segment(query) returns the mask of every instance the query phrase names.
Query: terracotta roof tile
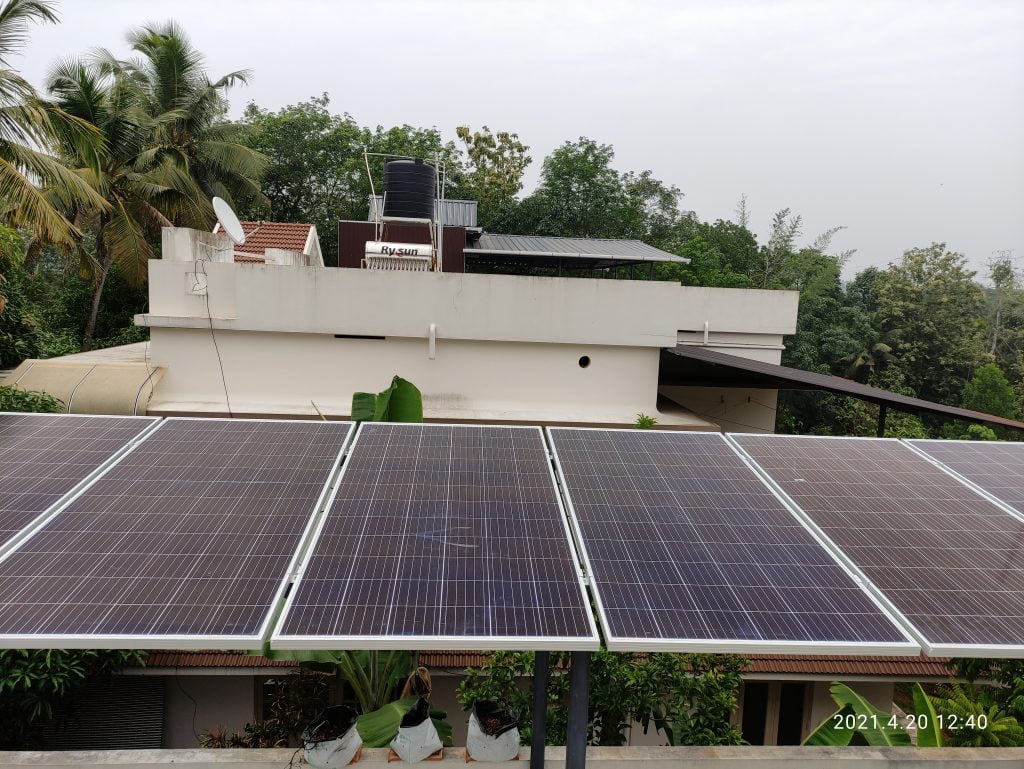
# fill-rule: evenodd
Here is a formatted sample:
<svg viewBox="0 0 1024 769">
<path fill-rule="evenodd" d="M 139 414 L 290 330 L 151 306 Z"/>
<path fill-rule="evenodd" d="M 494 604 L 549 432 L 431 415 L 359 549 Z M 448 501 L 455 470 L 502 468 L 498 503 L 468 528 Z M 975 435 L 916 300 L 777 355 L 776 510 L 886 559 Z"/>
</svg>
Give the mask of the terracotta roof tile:
<svg viewBox="0 0 1024 769">
<path fill-rule="evenodd" d="M 267 248 L 277 248 L 303 254 L 313 224 L 243 221 L 241 223 L 245 237 L 245 244 L 235 246 L 235 261 L 246 263 L 264 263 L 262 256 Z M 252 254 L 254 256 L 248 257 L 242 254 Z M 218 226 L 214 231 L 220 231 Z"/>
<path fill-rule="evenodd" d="M 861 676 L 895 677 L 911 679 L 924 678 L 946 678 L 951 674 L 946 667 L 947 658 L 920 657 L 779 655 L 746 655 L 751 664 L 746 668 L 746 672 L 755 674 Z M 264 668 L 271 667 L 288 668 L 295 667 L 296 663 L 286 660 L 272 660 L 239 652 L 185 651 L 152 651 L 146 657 L 146 667 L 223 668 Z M 420 653 L 420 664 L 430 668 L 457 669 L 482 666 L 488 655 L 483 652 L 461 652 L 425 651 Z"/>
</svg>

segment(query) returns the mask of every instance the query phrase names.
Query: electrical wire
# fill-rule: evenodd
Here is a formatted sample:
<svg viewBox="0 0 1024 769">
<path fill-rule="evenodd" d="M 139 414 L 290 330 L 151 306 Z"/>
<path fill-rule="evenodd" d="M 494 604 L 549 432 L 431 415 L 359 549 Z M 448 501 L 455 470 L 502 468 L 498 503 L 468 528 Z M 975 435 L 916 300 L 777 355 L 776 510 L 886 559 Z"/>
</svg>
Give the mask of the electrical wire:
<svg viewBox="0 0 1024 769">
<path fill-rule="evenodd" d="M 209 291 L 209 277 L 204 265 L 209 259 L 199 259 L 196 263 L 197 268 L 194 274 L 193 291 L 203 291 L 210 332 L 218 362 L 227 409 L 229 417 L 233 419 L 233 415 L 223 362 L 215 332 L 210 304 Z M 198 279 L 200 265 L 202 265 L 201 272 L 206 279 L 204 286 Z"/>
<path fill-rule="evenodd" d="M 174 679 L 179 689 L 193 704 L 193 711 L 191 725 L 192 732 L 198 746 L 201 741 L 200 737 L 196 729 L 196 721 L 198 709 L 198 701 L 185 689 L 181 683 L 179 674 L 180 666 L 176 666 L 175 671 Z"/>
</svg>

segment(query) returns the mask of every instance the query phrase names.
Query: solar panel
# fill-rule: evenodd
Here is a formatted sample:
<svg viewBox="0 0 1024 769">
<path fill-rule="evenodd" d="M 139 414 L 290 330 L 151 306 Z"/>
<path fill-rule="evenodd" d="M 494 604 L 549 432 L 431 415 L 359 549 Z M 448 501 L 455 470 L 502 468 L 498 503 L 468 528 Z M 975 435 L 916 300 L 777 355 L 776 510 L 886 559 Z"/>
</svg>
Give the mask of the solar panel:
<svg viewBox="0 0 1024 769">
<path fill-rule="evenodd" d="M 273 648 L 317 648 L 558 649 L 581 650 L 598 648 L 599 642 L 540 428 L 363 423 L 355 440 L 329 509 L 270 643 Z"/>
<path fill-rule="evenodd" d="M 557 463 L 598 603 L 608 649 L 621 650 L 854 654 L 917 654 L 919 649 L 755 473 L 721 434 L 636 430 L 549 428 Z"/>
<path fill-rule="evenodd" d="M 201 648 L 259 648 L 297 559 L 296 552 L 326 497 L 326 488 L 352 427 L 349 423 L 271 420 L 169 419 L 34 534 L 0 562 L 0 647 Z"/>
<path fill-rule="evenodd" d="M 0 554 L 12 544 L 17 536 L 85 481 L 109 460 L 159 420 L 146 417 L 113 417 L 22 413 L 0 413 Z"/>
<path fill-rule="evenodd" d="M 1024 646 L 1024 524 L 897 440 L 790 436 L 735 435 L 731 436 L 912 625 L 929 653 L 958 656 L 1023 656 Z"/>
<path fill-rule="evenodd" d="M 1019 512 L 1024 512 L 1024 444 L 1020 443 L 992 441 L 911 440 L 905 441 L 930 456 L 995 498 Z"/>
</svg>

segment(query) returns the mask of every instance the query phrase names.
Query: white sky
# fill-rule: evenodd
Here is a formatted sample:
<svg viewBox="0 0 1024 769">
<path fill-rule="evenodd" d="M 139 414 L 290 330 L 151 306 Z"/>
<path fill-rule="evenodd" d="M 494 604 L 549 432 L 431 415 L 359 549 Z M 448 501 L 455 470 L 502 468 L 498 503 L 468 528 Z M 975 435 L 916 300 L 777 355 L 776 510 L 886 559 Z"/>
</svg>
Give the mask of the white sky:
<svg viewBox="0 0 1024 769">
<path fill-rule="evenodd" d="M 847 273 L 871 264 L 884 266 L 907 248 L 944 240 L 981 268 L 996 250 L 1011 249 L 1024 268 L 1024 4 L 1021 0 L 789 2 L 503 2 L 492 0 L 434 2 L 289 0 L 63 0 L 60 26 L 37 29 L 19 66 L 38 85 L 55 60 L 102 46 L 124 54 L 123 32 L 146 21 L 179 20 L 206 56 L 212 76 L 247 67 L 256 71 L 252 84 L 234 93 L 232 111 L 237 116 L 248 100 L 274 109 L 327 91 L 335 112 L 349 112 L 362 124 L 437 126 L 450 139 L 459 123 L 516 131 L 532 150 L 526 190 L 535 184 L 542 158 L 561 142 L 584 135 L 614 146 L 619 170 L 650 170 L 685 193 L 683 205 L 705 219 L 730 218 L 742 193 L 748 194 L 753 229 L 764 239 L 772 212 L 785 206 L 804 216 L 806 241 L 831 225 L 849 227 L 832 241 L 835 249 L 857 248 Z"/>
</svg>

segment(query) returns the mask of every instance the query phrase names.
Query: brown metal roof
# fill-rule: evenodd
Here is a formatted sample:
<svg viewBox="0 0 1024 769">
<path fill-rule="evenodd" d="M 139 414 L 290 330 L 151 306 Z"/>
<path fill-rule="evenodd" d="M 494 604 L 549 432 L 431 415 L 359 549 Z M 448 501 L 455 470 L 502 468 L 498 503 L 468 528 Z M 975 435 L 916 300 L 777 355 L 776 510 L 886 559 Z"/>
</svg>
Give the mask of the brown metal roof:
<svg viewBox="0 0 1024 769">
<path fill-rule="evenodd" d="M 928 413 L 993 426 L 1024 430 L 1024 422 L 907 396 L 868 386 L 846 378 L 812 372 L 737 356 L 706 347 L 689 345 L 678 345 L 662 351 L 662 366 L 658 384 L 721 387 L 750 387 L 772 389 L 817 389 L 850 396 L 899 410 L 917 413 Z"/>
<path fill-rule="evenodd" d="M 756 674 L 800 675 L 871 676 L 912 680 L 923 678 L 947 678 L 951 675 L 946 667 L 947 659 L 934 657 L 837 656 L 745 655 L 750 661 L 744 672 Z M 146 656 L 145 663 L 146 668 L 295 668 L 297 663 L 287 660 L 272 660 L 239 652 L 221 652 L 153 651 Z M 420 664 L 432 669 L 459 669 L 482 666 L 489 655 L 485 652 L 422 651 L 419 656 Z"/>
</svg>

